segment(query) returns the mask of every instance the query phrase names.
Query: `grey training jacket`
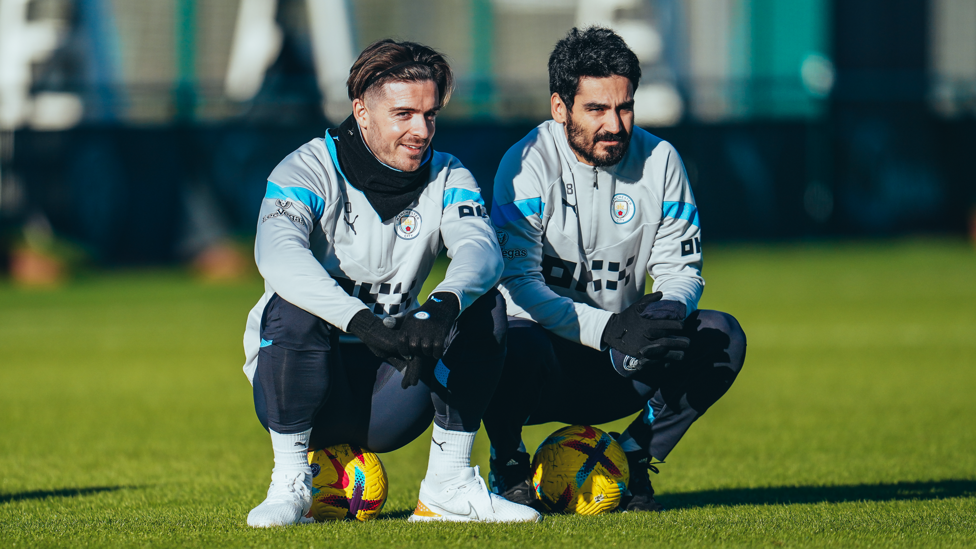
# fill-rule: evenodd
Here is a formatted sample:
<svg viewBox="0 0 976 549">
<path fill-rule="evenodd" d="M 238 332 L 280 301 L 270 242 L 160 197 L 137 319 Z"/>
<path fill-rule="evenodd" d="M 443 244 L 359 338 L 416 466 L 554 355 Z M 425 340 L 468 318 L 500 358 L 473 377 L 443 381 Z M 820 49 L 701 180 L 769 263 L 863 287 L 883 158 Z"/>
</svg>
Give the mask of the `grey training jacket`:
<svg viewBox="0 0 976 549">
<path fill-rule="evenodd" d="M 551 120 L 539 125 L 505 154 L 495 177 L 491 220 L 496 229 L 506 263 L 499 287 L 505 298 L 509 315 L 534 321 L 562 337 L 601 350 L 601 337 L 609 317 L 640 299 L 645 293 L 645 270 L 654 279 L 653 290 L 663 292 L 665 299 L 683 302 L 689 314 L 696 309 L 704 287 L 698 213 L 685 170 L 676 150 L 668 143 L 635 126 L 628 152 L 618 164 L 599 169 L 580 162 L 570 148 L 563 125 Z"/>
<path fill-rule="evenodd" d="M 249 380 L 253 379 L 259 347 L 272 344 L 260 339 L 260 322 L 266 303 L 274 294 L 344 330 L 354 314 L 367 308 L 379 316 L 401 315 L 418 306 L 418 295 L 439 253 L 446 248 L 450 262 L 444 279 L 433 292 L 451 292 L 458 297 L 462 311 L 497 283 L 503 267 L 498 243 L 487 216 L 479 187 L 469 171 L 452 155 L 429 151 L 430 180 L 419 198 L 393 219 L 383 223 L 362 192 L 349 185 L 338 167 L 334 138 L 330 136 L 311 140 L 285 158 L 271 173 L 259 215 L 255 247 L 256 264 L 265 281 L 265 292 L 248 315 L 244 337 L 246 362 L 243 368 Z"/>
</svg>

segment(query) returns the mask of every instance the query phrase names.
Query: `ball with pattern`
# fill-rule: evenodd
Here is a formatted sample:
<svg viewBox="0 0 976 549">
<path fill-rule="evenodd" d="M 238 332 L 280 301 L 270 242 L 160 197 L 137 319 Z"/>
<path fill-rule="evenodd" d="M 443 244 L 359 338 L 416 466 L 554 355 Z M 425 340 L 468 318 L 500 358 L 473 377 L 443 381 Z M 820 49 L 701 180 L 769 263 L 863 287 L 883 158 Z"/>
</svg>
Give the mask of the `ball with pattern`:
<svg viewBox="0 0 976 549">
<path fill-rule="evenodd" d="M 382 463 L 377 455 L 349 444 L 341 444 L 310 452 L 308 456 L 313 475 L 312 484 L 312 505 L 307 517 L 320 521 L 349 519 L 363 521 L 375 518 L 379 515 L 387 497 L 388 479 Z"/>
<path fill-rule="evenodd" d="M 629 468 L 625 453 L 619 444 L 605 432 L 590 426 L 569 426 L 556 431 L 544 440 L 536 452 L 532 464 L 532 482 L 541 501 L 549 511 L 593 515 L 613 511 L 617 507 L 629 481 Z"/>
</svg>

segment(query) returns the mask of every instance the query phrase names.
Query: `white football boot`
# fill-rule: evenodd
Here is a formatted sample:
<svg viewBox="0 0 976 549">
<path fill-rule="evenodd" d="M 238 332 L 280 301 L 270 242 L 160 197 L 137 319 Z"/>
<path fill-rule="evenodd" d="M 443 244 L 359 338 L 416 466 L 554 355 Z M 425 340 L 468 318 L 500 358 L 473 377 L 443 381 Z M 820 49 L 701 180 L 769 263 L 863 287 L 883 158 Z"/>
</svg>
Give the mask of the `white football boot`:
<svg viewBox="0 0 976 549">
<path fill-rule="evenodd" d="M 312 502 L 311 483 L 312 479 L 311 470 L 290 469 L 280 473 L 276 471 L 272 473 L 272 481 L 267 494 L 267 498 L 250 512 L 247 518 L 248 526 L 260 528 L 289 525 L 304 522 L 303 517 L 309 512 Z"/>
<path fill-rule="evenodd" d="M 480 474 L 480 469 L 476 466 L 466 469 L 442 485 L 440 490 L 431 489 L 431 484 L 424 480 L 421 484 L 417 508 L 408 521 L 415 522 L 438 521 L 467 522 L 538 522 L 542 520 L 541 514 L 530 507 L 513 503 L 489 491 Z"/>
</svg>

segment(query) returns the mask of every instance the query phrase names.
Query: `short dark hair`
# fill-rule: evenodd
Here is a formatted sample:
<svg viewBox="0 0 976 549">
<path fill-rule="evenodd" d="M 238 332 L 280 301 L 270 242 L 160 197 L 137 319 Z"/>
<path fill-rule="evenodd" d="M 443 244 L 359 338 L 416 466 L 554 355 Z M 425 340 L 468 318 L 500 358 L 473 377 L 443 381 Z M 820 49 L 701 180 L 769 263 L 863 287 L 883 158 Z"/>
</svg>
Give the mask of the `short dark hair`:
<svg viewBox="0 0 976 549">
<path fill-rule="evenodd" d="M 347 92 L 350 100 L 362 99 L 368 90 L 393 81 L 432 81 L 437 85 L 441 108 L 448 103 L 454 86 L 454 77 L 450 66 L 441 54 L 429 47 L 417 43 L 405 41 L 401 42 L 390 39 L 385 39 L 373 43 L 364 49 L 351 68 L 347 82 Z"/>
<path fill-rule="evenodd" d="M 567 36 L 557 43 L 549 59 L 548 65 L 550 94 L 557 93 L 568 108 L 572 109 L 581 77 L 595 77 L 599 78 L 617 75 L 627 78 L 636 90 L 641 76 L 640 62 L 621 37 L 611 29 L 597 26 L 592 26 L 581 31 L 576 27 L 570 30 Z"/>
</svg>

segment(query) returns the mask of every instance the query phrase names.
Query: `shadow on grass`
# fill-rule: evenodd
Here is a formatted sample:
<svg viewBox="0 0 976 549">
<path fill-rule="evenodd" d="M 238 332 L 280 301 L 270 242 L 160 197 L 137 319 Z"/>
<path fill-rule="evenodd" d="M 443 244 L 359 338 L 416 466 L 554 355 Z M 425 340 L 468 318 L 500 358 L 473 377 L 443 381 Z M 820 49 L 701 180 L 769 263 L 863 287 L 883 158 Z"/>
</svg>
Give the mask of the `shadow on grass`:
<svg viewBox="0 0 976 549">
<path fill-rule="evenodd" d="M 384 512 L 378 517 L 380 520 L 387 519 L 393 520 L 400 519 L 405 519 L 409 517 L 413 514 L 413 509 L 407 509 L 398 511 Z"/>
<path fill-rule="evenodd" d="M 803 486 L 709 490 L 696 492 L 665 494 L 656 497 L 667 509 L 678 509 L 711 506 L 759 505 L 768 504 L 837 503 L 860 501 L 932 500 L 959 497 L 976 497 L 976 480 L 949 480 L 938 481 L 826 486 Z"/>
<path fill-rule="evenodd" d="M 19 501 L 42 499 L 52 497 L 73 497 L 84 496 L 104 492 L 112 492 L 131 488 L 126 486 L 100 486 L 102 487 L 71 488 L 52 490 L 43 490 L 6 494 L 0 494 L 0 504 Z"/>
</svg>

